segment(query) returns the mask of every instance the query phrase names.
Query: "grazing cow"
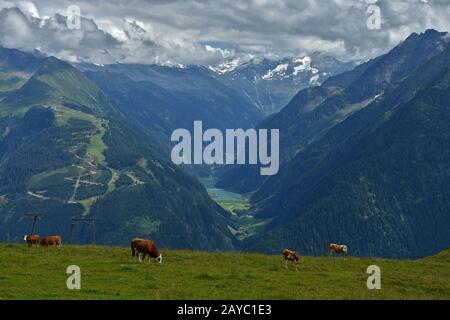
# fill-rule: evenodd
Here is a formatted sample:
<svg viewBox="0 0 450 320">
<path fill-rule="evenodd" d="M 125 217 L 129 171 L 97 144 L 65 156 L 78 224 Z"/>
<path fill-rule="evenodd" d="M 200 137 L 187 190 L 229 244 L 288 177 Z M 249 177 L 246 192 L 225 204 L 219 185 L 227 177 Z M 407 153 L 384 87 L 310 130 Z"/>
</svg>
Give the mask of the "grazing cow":
<svg viewBox="0 0 450 320">
<path fill-rule="evenodd" d="M 298 252 L 297 251 L 293 251 L 286 248 L 287 249 L 282 250 L 283 259 L 285 264 L 285 267 L 288 268 L 288 262 L 290 262 L 295 265 L 296 271 L 298 271 L 298 269 L 297 268 L 300 256 Z"/>
<path fill-rule="evenodd" d="M 348 254 L 348 250 L 347 245 L 342 245 L 331 243 L 328 246 L 328 255 L 330 256 L 334 253 L 340 254 L 345 256 Z"/>
<path fill-rule="evenodd" d="M 40 236 L 38 235 L 25 235 L 24 238 L 28 245 L 28 247 L 31 247 L 33 245 L 38 245 L 40 240 Z"/>
<path fill-rule="evenodd" d="M 139 238 L 133 238 L 131 241 L 131 243 L 132 257 L 139 258 L 139 256 L 142 254 L 139 252 L 137 252 L 136 248 L 139 242 L 141 242 L 145 241 L 145 239 Z"/>
<path fill-rule="evenodd" d="M 139 262 L 143 261 L 148 254 L 149 258 L 149 262 L 150 262 L 150 258 L 152 258 L 157 262 L 162 263 L 162 256 L 158 250 L 157 249 L 155 244 L 153 240 L 148 240 L 137 238 L 135 238 L 131 240 L 131 245 L 132 257 L 138 256 Z M 141 258 L 142 255 L 142 260 Z"/>
<path fill-rule="evenodd" d="M 47 236 L 43 238 L 40 242 L 40 245 L 48 248 L 50 246 L 55 246 L 58 248 L 62 246 L 61 237 L 61 236 L 56 235 L 58 236 Z"/>
</svg>

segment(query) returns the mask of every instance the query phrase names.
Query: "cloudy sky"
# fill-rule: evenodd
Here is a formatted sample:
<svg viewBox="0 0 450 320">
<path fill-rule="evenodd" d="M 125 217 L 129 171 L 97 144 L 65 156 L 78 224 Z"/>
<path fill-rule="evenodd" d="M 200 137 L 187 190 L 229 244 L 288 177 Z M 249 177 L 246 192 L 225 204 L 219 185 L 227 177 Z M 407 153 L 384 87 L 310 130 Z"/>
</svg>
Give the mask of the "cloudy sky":
<svg viewBox="0 0 450 320">
<path fill-rule="evenodd" d="M 56 0 L 22 1 L 0 0 L 0 46 L 25 50 L 38 49 L 42 52 L 75 62 L 86 61 L 103 64 L 118 62 L 147 63 L 217 64 L 235 57 L 246 59 L 257 56 L 276 57 L 299 55 L 315 51 L 325 51 L 344 59 L 366 59 L 387 51 L 413 32 L 422 32 L 429 28 L 445 31 L 450 31 L 450 0 L 444 0 L 224 0 L 138 0 L 80 1 Z M 367 21 L 371 14 L 368 10 L 371 3 L 376 3 L 381 12 L 381 29 L 367 28 Z M 79 30 L 70 20 L 67 24 L 68 7 L 74 5 L 79 8 L 82 16 Z"/>
</svg>

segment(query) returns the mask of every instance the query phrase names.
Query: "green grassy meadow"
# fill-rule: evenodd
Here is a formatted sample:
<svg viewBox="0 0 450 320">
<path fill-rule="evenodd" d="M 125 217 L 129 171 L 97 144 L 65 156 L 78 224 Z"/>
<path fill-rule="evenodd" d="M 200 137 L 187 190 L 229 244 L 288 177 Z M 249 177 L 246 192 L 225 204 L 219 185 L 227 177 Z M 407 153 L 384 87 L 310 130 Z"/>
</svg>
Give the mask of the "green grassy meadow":
<svg viewBox="0 0 450 320">
<path fill-rule="evenodd" d="M 293 269 L 286 270 L 283 266 L 281 257 L 257 254 L 163 250 L 163 264 L 158 264 L 145 262 L 141 264 L 131 258 L 130 249 L 123 247 L 80 246 L 65 245 L 59 250 L 55 248 L 46 249 L 39 247 L 28 248 L 23 244 L 0 244 L 0 299 L 450 299 L 450 249 L 435 256 L 415 261 L 356 258 L 301 257 L 298 273 Z M 381 290 L 368 290 L 366 286 L 367 277 L 366 268 L 374 263 L 381 268 Z M 67 275 L 66 268 L 70 265 L 78 265 L 81 269 L 81 290 L 68 290 L 66 286 Z"/>
</svg>

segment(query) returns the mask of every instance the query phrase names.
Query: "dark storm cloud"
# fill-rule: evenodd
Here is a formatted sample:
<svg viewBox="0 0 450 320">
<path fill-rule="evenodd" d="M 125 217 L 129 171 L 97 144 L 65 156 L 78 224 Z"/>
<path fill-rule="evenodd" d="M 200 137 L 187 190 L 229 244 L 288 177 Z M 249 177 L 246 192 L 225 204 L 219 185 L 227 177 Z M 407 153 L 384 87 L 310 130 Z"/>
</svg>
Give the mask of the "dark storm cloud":
<svg viewBox="0 0 450 320">
<path fill-rule="evenodd" d="M 233 0 L 202 1 L 198 0 L 156 0 L 68 1 L 41 0 L 37 2 L 25 1 L 0 1 L 0 8 L 6 8 L 0 14 L 0 45 L 29 49 L 40 47 L 44 52 L 75 60 L 87 60 L 99 63 L 108 63 L 117 61 L 149 63 L 156 62 L 168 62 L 213 64 L 234 56 L 248 57 L 254 55 L 277 56 L 297 54 L 314 51 L 328 51 L 333 54 L 349 58 L 371 57 L 386 51 L 397 44 L 412 32 L 421 32 L 430 27 L 444 31 L 449 30 L 450 2 L 445 0 L 382 0 L 378 1 L 360 0 Z M 79 6 L 84 19 L 81 30 L 66 30 L 63 23 L 55 21 L 55 13 L 66 15 L 66 7 L 74 4 Z M 375 2 L 381 9 L 382 23 L 380 30 L 370 30 L 366 24 L 369 14 L 367 10 L 369 2 Z"/>
</svg>

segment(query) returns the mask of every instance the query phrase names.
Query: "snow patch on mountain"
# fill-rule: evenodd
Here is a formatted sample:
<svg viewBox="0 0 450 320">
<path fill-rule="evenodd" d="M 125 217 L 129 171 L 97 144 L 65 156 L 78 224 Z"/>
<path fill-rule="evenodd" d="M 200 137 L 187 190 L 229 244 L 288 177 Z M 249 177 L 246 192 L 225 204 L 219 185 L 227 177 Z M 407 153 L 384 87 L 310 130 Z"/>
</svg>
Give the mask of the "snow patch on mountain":
<svg viewBox="0 0 450 320">
<path fill-rule="evenodd" d="M 179 69 L 186 69 L 187 67 L 186 65 L 178 63 L 173 62 L 169 60 L 164 62 L 159 64 L 159 65 L 163 66 L 168 67 Z"/>
<path fill-rule="evenodd" d="M 310 83 L 316 85 L 319 79 L 319 70 L 311 66 L 312 60 L 310 56 L 304 56 L 300 57 L 293 58 L 287 61 L 287 63 L 285 58 L 278 64 L 276 68 L 270 70 L 264 75 L 262 77 L 263 80 L 268 80 L 288 78 L 296 78 L 300 76 L 300 74 L 309 73 L 313 75 L 311 79 Z"/>
<path fill-rule="evenodd" d="M 275 69 L 271 70 L 269 70 L 263 77 L 262 75 L 262 79 L 266 80 L 270 80 L 271 79 L 275 76 L 285 76 L 289 66 L 290 65 L 286 63 L 284 64 L 279 64 Z"/>
<path fill-rule="evenodd" d="M 235 58 L 235 59 L 227 61 L 219 65 L 215 66 L 209 66 L 209 69 L 221 75 L 231 72 L 236 69 L 236 68 L 242 64 L 242 62 L 239 58 Z"/>
<path fill-rule="evenodd" d="M 309 85 L 316 86 L 319 84 L 319 75 L 317 74 L 311 77 L 309 83 L 311 84 Z"/>
<path fill-rule="evenodd" d="M 307 56 L 303 56 L 305 57 L 301 57 L 295 58 L 293 60 L 293 68 L 294 70 L 293 75 L 296 76 L 301 72 L 313 72 L 311 73 L 316 74 L 320 71 L 318 69 L 311 67 L 311 63 L 312 61 L 311 57 Z"/>
</svg>

